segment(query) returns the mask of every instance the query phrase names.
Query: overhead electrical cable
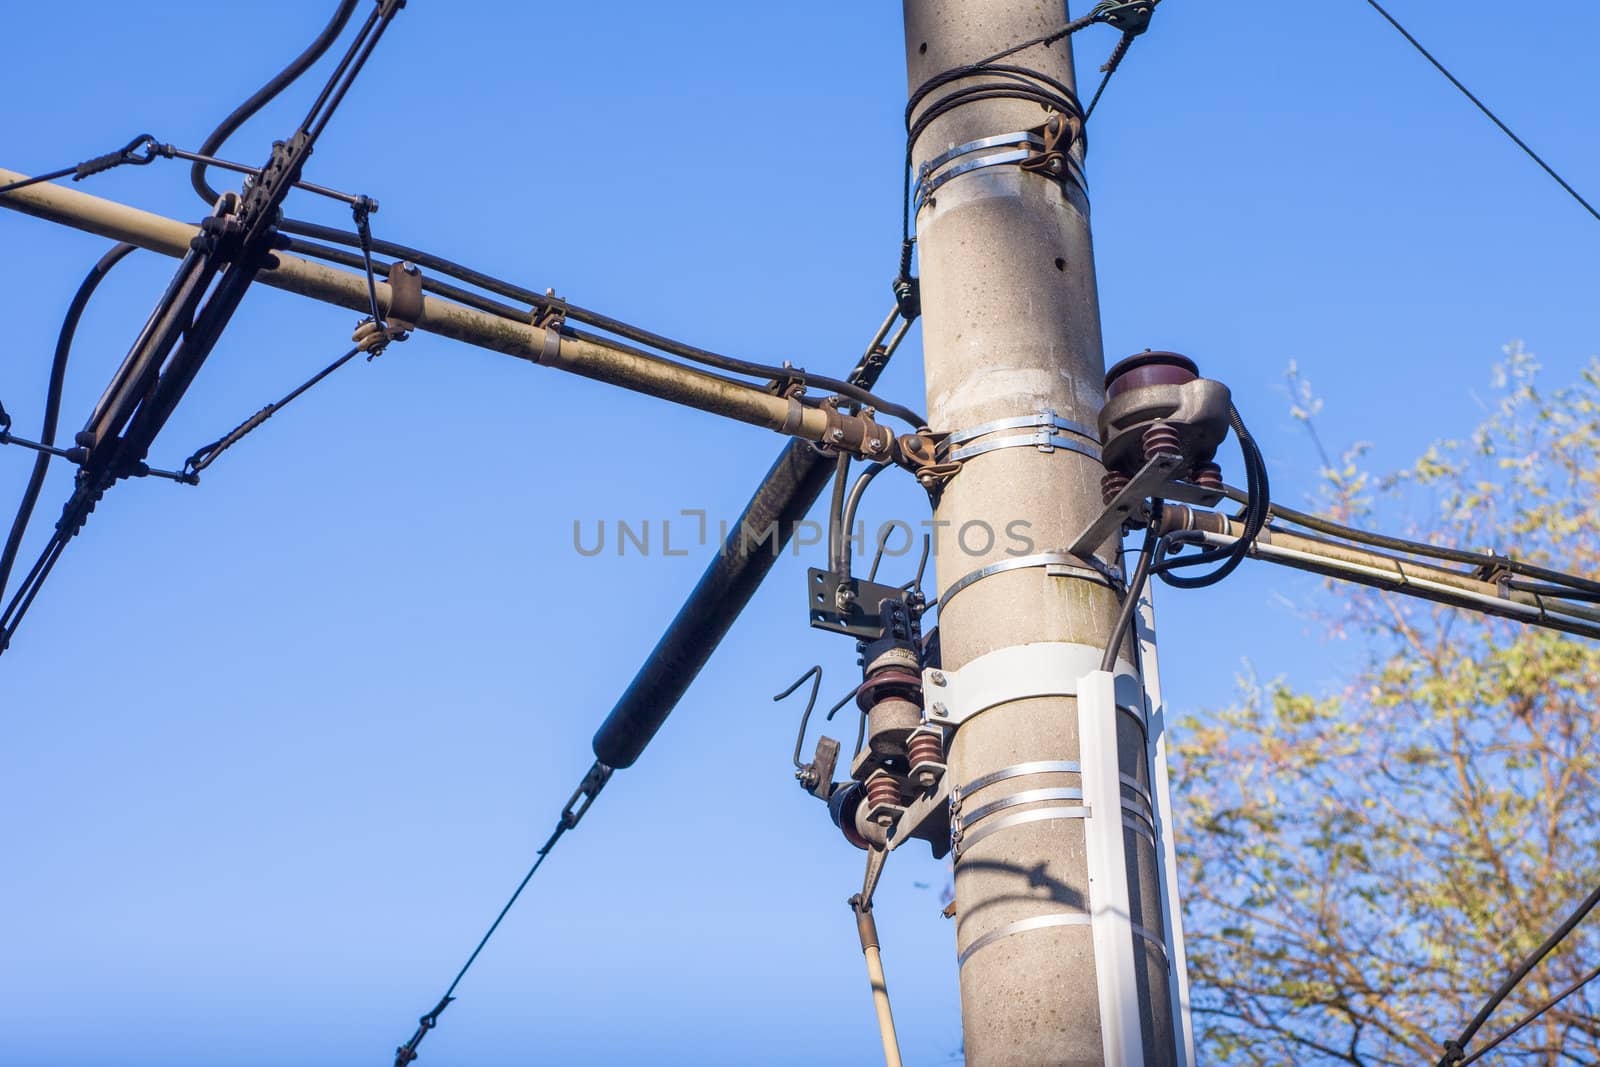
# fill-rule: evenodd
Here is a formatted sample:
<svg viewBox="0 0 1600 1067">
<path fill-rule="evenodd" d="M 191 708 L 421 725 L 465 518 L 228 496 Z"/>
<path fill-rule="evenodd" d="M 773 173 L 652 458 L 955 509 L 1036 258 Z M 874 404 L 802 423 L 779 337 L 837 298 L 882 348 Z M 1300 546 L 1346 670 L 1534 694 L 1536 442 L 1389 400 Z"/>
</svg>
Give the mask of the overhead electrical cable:
<svg viewBox="0 0 1600 1067">
<path fill-rule="evenodd" d="M 1437 1067 L 1456 1067 L 1465 1061 L 1465 1048 L 1502 1002 L 1513 993 L 1526 976 L 1568 936 L 1600 902 L 1600 887 L 1596 887 L 1574 910 L 1546 940 L 1529 954 L 1497 988 L 1457 1038 L 1444 1042 L 1445 1052 L 1438 1062 Z"/>
<path fill-rule="evenodd" d="M 83 279 L 70 304 L 58 335 L 48 382 L 40 440 L 45 446 L 53 445 L 58 425 L 67 366 L 77 327 L 91 297 L 112 268 L 136 248 L 133 244 L 119 243 L 106 252 Z M 51 454 L 41 452 L 35 459 L 34 466 L 0 557 L 0 595 L 7 589 L 10 574 L 44 482 Z"/>
<path fill-rule="evenodd" d="M 370 245 L 372 252 L 412 263 L 537 310 L 559 308 L 568 320 L 584 323 L 605 332 L 678 357 L 733 374 L 775 381 L 790 381 L 835 393 L 920 429 L 926 426 L 926 417 L 911 408 L 883 398 L 856 384 L 790 366 L 776 366 L 739 359 L 699 348 L 594 311 L 514 284 L 421 250 L 374 238 Z M 360 234 L 312 223 L 285 220 L 284 231 L 360 249 Z M 362 256 L 311 242 L 290 238 L 286 250 L 363 270 Z M 422 288 L 469 304 L 480 310 L 489 310 L 483 302 L 465 300 L 461 289 L 447 288 L 425 276 Z M 496 312 L 525 322 L 528 318 L 527 309 L 495 304 Z"/>
<path fill-rule="evenodd" d="M 1550 1010 L 1600 976 L 1600 967 L 1595 967 L 1559 992 L 1548 998 L 1531 1011 L 1524 1015 L 1519 1021 L 1468 1056 L 1460 1062 L 1461 1067 L 1474 1063 Z"/>
<path fill-rule="evenodd" d="M 1376 0 L 1365 0 L 1375 10 L 1457 89 L 1470 101 L 1591 215 L 1600 221 L 1600 212 L 1586 199 L 1453 74 Z"/>
<path fill-rule="evenodd" d="M 215 156 L 234 132 L 299 77 L 327 52 L 347 24 L 357 4 L 357 0 L 341 0 L 332 18 L 306 49 L 219 123 L 202 144 L 198 155 Z M 214 204 L 221 194 L 209 185 L 206 175 L 206 163 L 196 161 L 191 170 L 191 184 L 206 205 Z"/>
</svg>

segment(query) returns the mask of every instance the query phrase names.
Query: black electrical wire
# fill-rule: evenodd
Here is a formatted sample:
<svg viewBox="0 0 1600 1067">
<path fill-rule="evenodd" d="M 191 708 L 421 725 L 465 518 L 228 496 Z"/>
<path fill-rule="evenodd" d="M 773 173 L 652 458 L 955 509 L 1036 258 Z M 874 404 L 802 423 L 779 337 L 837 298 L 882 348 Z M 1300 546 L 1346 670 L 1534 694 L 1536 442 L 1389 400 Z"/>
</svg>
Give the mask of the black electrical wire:
<svg viewBox="0 0 1600 1067">
<path fill-rule="evenodd" d="M 828 555 L 830 568 L 842 578 L 849 578 L 848 567 L 843 571 L 839 571 L 839 545 L 842 537 L 849 537 L 849 531 L 843 528 L 843 516 L 851 457 L 848 452 L 841 451 L 838 455 L 829 506 L 829 528 Z"/>
<path fill-rule="evenodd" d="M 927 425 L 926 417 L 912 409 L 890 401 L 851 383 L 793 367 L 777 367 L 734 358 L 683 343 L 603 314 L 535 292 L 427 252 L 375 238 L 370 246 L 374 253 L 413 263 L 464 283 L 539 310 L 560 306 L 566 318 L 690 361 L 738 375 L 783 382 L 790 381 L 836 393 L 920 429 Z M 284 232 L 359 249 L 362 241 L 358 234 L 300 220 L 285 219 L 279 228 Z M 290 237 L 285 250 L 364 270 L 361 256 Z M 461 300 L 461 289 L 446 288 L 424 276 L 423 289 Z M 523 322 L 527 319 L 526 309 L 498 306 Z"/>
<path fill-rule="evenodd" d="M 1164 556 L 1170 545 L 1183 543 L 1181 538 L 1160 539 L 1155 548 L 1155 561 L 1151 569 L 1165 583 L 1176 588 L 1189 589 L 1201 588 L 1216 584 L 1231 574 L 1246 557 L 1271 513 L 1270 484 L 1266 467 L 1258 446 L 1235 407 L 1229 404 L 1229 419 L 1245 462 L 1248 487 L 1245 508 L 1242 516 L 1243 530 L 1233 545 L 1205 550 L 1196 555 L 1169 559 Z M 1170 573 L 1177 569 L 1209 564 L 1214 562 L 1221 564 L 1215 569 L 1200 576 L 1187 576 Z"/>
<path fill-rule="evenodd" d="M 106 252 L 83 279 L 71 302 L 59 332 L 51 367 L 40 439 L 44 445 L 53 445 L 58 424 L 64 386 L 64 378 L 77 326 L 90 299 L 109 271 L 135 248 L 133 244 L 119 243 Z M 7 587 L 10 574 L 44 482 L 50 455 L 42 452 L 37 457 L 4 548 L 0 553 L 0 595 Z"/>
<path fill-rule="evenodd" d="M 1548 998 L 1534 1009 L 1525 1015 L 1515 1024 L 1460 1062 L 1460 1067 L 1476 1062 L 1488 1053 L 1559 1004 L 1569 996 L 1600 976 L 1600 967 L 1596 967 L 1552 997 Z"/>
<path fill-rule="evenodd" d="M 1152 503 L 1153 521 L 1147 529 L 1134 570 L 1129 580 L 1122 605 L 1108 640 L 1101 662 L 1101 672 L 1111 672 L 1115 670 L 1117 653 L 1124 637 L 1132 623 L 1142 591 L 1154 561 L 1160 536 L 1157 531 L 1160 511 L 1160 500 Z"/>
<path fill-rule="evenodd" d="M 343 30 L 356 6 L 357 0 L 341 0 L 331 20 L 304 51 L 227 116 L 202 143 L 197 154 L 209 156 L 216 155 L 228 138 L 251 117 L 297 79 L 327 51 Z M 206 163 L 196 161 L 191 170 L 191 183 L 196 192 L 208 206 L 216 202 L 220 195 L 206 180 Z M 326 87 L 319 103 L 326 97 Z"/>
<path fill-rule="evenodd" d="M 911 235 L 911 179 L 913 156 L 916 142 L 933 121 L 964 104 L 993 99 L 1013 99 L 1036 103 L 1048 111 L 1054 111 L 1082 122 L 1083 110 L 1074 91 L 1058 79 L 1027 67 L 1010 64 L 998 64 L 986 60 L 951 68 L 931 77 L 910 94 L 904 115 L 907 134 L 904 167 L 902 210 L 902 277 L 909 273 L 909 251 L 913 242 Z M 954 82 L 981 77 L 995 79 L 963 85 L 936 99 L 918 114 L 918 109 L 936 91 Z"/>
<path fill-rule="evenodd" d="M 1600 212 L 1581 195 L 1558 173 L 1440 62 L 1376 0 L 1367 0 L 1368 4 L 1375 10 L 1396 30 L 1434 67 L 1526 154 L 1536 163 L 1591 215 L 1600 221 Z"/>
<path fill-rule="evenodd" d="M 833 566 L 834 572 L 842 576 L 849 576 L 852 564 L 852 532 L 859 505 L 867 487 L 879 473 L 891 466 L 886 460 L 870 464 L 854 482 L 845 501 L 841 514 L 842 535 L 836 547 L 836 556 Z"/>
<path fill-rule="evenodd" d="M 1465 1047 L 1498 1007 L 1533 969 L 1570 934 L 1573 929 L 1600 903 L 1600 887 L 1596 887 L 1546 940 L 1520 963 L 1516 969 L 1503 981 L 1456 1039 L 1445 1042 L 1445 1052 L 1438 1062 L 1437 1067 L 1455 1067 L 1464 1061 Z"/>
</svg>

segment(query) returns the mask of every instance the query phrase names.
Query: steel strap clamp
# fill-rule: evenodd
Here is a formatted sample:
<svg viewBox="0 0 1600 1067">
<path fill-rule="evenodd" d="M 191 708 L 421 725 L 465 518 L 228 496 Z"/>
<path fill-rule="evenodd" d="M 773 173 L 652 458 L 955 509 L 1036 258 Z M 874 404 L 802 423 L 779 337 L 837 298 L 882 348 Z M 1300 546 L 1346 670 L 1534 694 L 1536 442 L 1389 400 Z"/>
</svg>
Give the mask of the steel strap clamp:
<svg viewBox="0 0 1600 1067">
<path fill-rule="evenodd" d="M 1032 446 L 1044 454 L 1060 449 L 1085 455 L 1098 461 L 1102 458 L 1098 435 L 1086 425 L 1058 415 L 1050 408 L 1033 414 L 998 419 L 951 433 L 940 443 L 939 458 L 958 463 L 978 455 L 1004 448 Z M 1034 429 L 1032 433 L 1013 435 L 963 447 L 955 446 L 1006 429 Z"/>
<path fill-rule="evenodd" d="M 405 340 L 422 318 L 424 310 L 424 298 L 422 288 L 422 276 L 419 268 L 410 262 L 401 261 L 391 265 L 388 272 L 387 281 L 390 287 L 390 298 L 386 318 L 386 324 L 391 340 Z"/>
<path fill-rule="evenodd" d="M 556 295 L 554 288 L 547 288 L 544 305 L 535 308 L 531 318 L 531 323 L 535 328 L 544 330 L 543 345 L 537 360 L 541 365 L 551 362 L 560 354 L 561 330 L 566 321 L 568 309 L 567 300 Z"/>
</svg>

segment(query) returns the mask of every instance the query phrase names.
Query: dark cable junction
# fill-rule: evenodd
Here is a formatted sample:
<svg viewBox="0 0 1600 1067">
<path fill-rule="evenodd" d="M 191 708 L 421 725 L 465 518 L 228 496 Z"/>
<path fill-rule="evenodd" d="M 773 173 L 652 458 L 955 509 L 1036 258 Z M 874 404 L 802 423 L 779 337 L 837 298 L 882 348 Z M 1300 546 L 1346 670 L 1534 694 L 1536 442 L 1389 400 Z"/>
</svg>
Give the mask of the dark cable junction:
<svg viewBox="0 0 1600 1067">
<path fill-rule="evenodd" d="M 45 547 L 0 617 L 0 653 L 6 646 L 69 541 L 78 533 L 106 491 L 122 478 L 155 475 L 191 482 L 195 475 L 155 470 L 144 461 L 152 444 L 197 375 L 278 241 L 276 225 L 284 198 L 297 184 L 314 145 L 405 0 L 376 0 L 371 11 L 290 140 L 274 142 L 270 158 L 240 195 L 231 193 L 218 197 L 155 309 L 75 442 L 81 453 L 39 445 L 44 455 L 58 455 L 80 463 L 75 486 Z M 155 157 L 152 139 L 142 136 L 118 153 L 83 165 L 92 172 L 99 164 L 138 163 Z M 336 16 L 336 25 L 315 55 L 325 51 L 344 21 Z M 343 0 L 341 12 L 355 1 Z M 6 443 L 24 443 L 8 435 Z M 27 507 L 18 513 L 25 524 Z"/>
</svg>

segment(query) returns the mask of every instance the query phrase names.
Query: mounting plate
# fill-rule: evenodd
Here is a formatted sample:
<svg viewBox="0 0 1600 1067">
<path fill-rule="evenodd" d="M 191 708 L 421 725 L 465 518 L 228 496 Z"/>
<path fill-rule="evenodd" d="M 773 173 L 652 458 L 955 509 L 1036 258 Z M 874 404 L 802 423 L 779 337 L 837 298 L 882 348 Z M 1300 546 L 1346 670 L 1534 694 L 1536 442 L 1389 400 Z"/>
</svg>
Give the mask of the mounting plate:
<svg viewBox="0 0 1600 1067">
<path fill-rule="evenodd" d="M 904 601 L 907 593 L 899 587 L 880 584 L 856 578 L 842 578 L 830 570 L 811 568 L 808 574 L 808 605 L 811 626 L 817 628 L 873 641 L 903 628 L 908 635 L 912 630 L 911 620 Z M 841 587 L 848 589 L 850 596 L 848 610 L 840 610 L 838 593 Z M 890 619 L 883 618 L 884 604 L 889 601 Z M 896 611 L 902 614 L 899 620 L 893 618 Z M 899 621 L 902 625 L 898 628 L 890 624 Z"/>
</svg>

